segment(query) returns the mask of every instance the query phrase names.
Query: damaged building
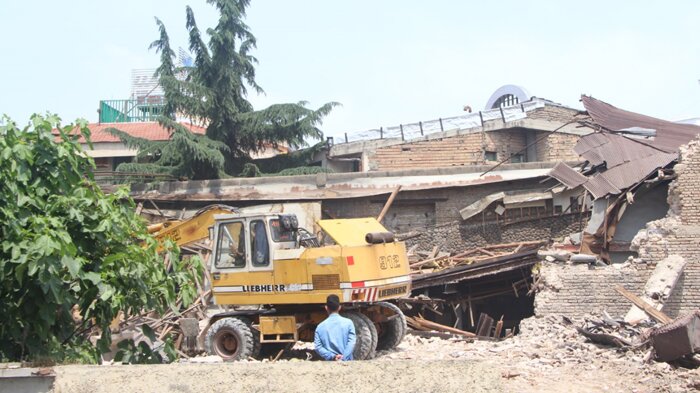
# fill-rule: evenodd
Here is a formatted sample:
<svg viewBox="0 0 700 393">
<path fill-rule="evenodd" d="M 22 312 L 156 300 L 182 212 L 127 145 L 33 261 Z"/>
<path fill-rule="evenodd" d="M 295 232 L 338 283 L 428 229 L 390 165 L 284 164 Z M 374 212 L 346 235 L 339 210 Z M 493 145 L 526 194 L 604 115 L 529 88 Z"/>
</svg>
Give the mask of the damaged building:
<svg viewBox="0 0 700 393">
<path fill-rule="evenodd" d="M 384 225 L 407 244 L 414 282 L 413 296 L 402 303 L 408 317 L 424 318 L 452 329 L 472 331 L 499 338 L 517 332 L 519 321 L 533 315 L 564 314 L 576 317 L 605 310 L 623 316 L 631 306 L 614 288 L 619 285 L 640 294 L 653 276 L 660 261 L 680 255 L 686 262 L 672 293 L 667 293 L 665 312 L 672 316 L 697 306 L 697 254 L 694 229 L 699 217 L 692 203 L 678 198 L 697 198 L 697 167 L 692 163 L 695 144 L 686 145 L 698 134 L 699 126 L 677 124 L 624 111 L 589 97 L 583 97 L 584 113 L 538 99 L 495 110 L 504 117 L 484 121 L 482 125 L 412 138 L 386 138 L 336 144 L 329 149 L 327 165 L 345 148 L 357 145 L 359 155 L 335 162 L 356 162 L 346 172 L 282 177 L 244 178 L 137 185 L 132 186 L 133 199 L 167 212 L 193 211 L 209 204 L 222 203 L 239 207 L 296 202 L 316 202 L 322 218 L 378 217 L 393 192 L 396 196 L 382 216 Z M 559 260 L 559 252 L 593 256 L 593 263 L 573 264 Z M 541 250 L 555 243 L 560 249 L 542 262 Z M 510 133 L 521 141 L 500 142 L 493 138 Z M 382 164 L 383 149 L 401 151 Z M 495 156 L 486 156 L 490 143 L 499 148 Z M 514 110 L 520 110 L 519 118 L 508 120 Z M 444 158 L 433 163 L 422 157 Z M 472 138 L 477 141 L 474 145 L 464 142 Z"/>
<path fill-rule="evenodd" d="M 558 314 L 577 316 L 606 311 L 613 315 L 630 315 L 630 306 L 616 288 L 623 287 L 634 293 L 640 293 L 658 309 L 673 317 L 697 310 L 700 306 L 700 178 L 700 150 L 697 138 L 700 128 L 694 125 L 674 123 L 622 110 L 599 100 L 584 96 L 582 101 L 590 117 L 589 125 L 599 132 L 582 137 L 574 149 L 586 161 L 577 168 L 559 163 L 549 174 L 568 190 L 580 190 L 593 203 L 590 218 L 580 235 L 571 235 L 581 254 L 593 255 L 603 262 L 577 265 L 558 262 L 543 263 L 538 269 L 541 279 L 540 292 L 536 297 L 536 311 L 537 315 Z"/>
</svg>

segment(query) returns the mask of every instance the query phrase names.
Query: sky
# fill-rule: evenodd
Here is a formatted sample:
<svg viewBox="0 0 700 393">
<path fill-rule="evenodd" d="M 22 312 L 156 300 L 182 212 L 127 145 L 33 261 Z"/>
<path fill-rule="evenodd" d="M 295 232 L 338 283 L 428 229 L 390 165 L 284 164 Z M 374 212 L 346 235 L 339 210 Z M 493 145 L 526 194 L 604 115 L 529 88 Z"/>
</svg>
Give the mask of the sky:
<svg viewBox="0 0 700 393">
<path fill-rule="evenodd" d="M 460 115 L 465 104 L 479 111 L 497 88 L 508 83 L 523 86 L 533 95 L 581 109 L 580 94 L 591 95 L 622 108 L 670 120 L 700 117 L 700 2 L 696 1 L 475 1 L 356 0 L 350 1 L 306 0 L 253 0 L 246 20 L 257 40 L 257 81 L 267 94 L 248 97 L 257 110 L 274 103 L 308 101 L 312 108 L 334 100 L 342 104 L 327 117 L 321 127 L 327 135 L 341 136 L 370 129 Z M 81 117 L 96 122 L 99 100 L 129 98 L 131 69 L 158 67 L 158 55 L 147 46 L 158 37 L 154 16 L 164 21 L 174 47 L 186 48 L 185 5 L 193 7 L 200 30 L 216 25 L 217 11 L 203 0 L 75 0 L 69 1 L 0 1 L 0 112 L 25 125 L 32 113 L 57 112 L 66 123 Z"/>
</svg>

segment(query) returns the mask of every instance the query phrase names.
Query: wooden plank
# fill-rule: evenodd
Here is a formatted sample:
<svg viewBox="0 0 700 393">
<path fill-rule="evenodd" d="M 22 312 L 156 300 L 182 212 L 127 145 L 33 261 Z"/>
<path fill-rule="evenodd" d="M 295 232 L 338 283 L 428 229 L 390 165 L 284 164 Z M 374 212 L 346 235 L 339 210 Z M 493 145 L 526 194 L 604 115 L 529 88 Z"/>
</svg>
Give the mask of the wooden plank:
<svg viewBox="0 0 700 393">
<path fill-rule="evenodd" d="M 621 286 L 619 286 L 614 289 L 638 307 L 644 311 L 653 318 L 659 322 L 664 323 L 668 323 L 672 321 L 672 318 L 671 318 L 661 311 L 658 310 L 651 305 L 639 297 L 635 295 Z"/>
<path fill-rule="evenodd" d="M 525 242 L 506 243 L 502 244 L 490 245 L 482 247 L 484 249 L 490 250 L 502 248 L 505 248 L 521 246 L 531 246 L 538 245 L 546 242 L 544 241 L 527 241 Z"/>
<path fill-rule="evenodd" d="M 424 327 L 431 328 L 435 330 L 456 334 L 469 337 L 474 337 L 475 335 L 474 333 L 468 332 L 458 329 L 436 323 L 428 320 L 415 318 L 407 317 L 407 320 L 412 319 L 421 326 Z"/>
<path fill-rule="evenodd" d="M 438 261 L 440 260 L 449 259 L 449 257 L 444 256 L 442 257 L 428 259 L 411 264 L 410 265 L 411 268 L 422 266 L 429 263 Z"/>
<path fill-rule="evenodd" d="M 501 333 L 503 326 L 503 314 L 497 323 L 495 330 L 494 335 L 493 337 L 497 339 L 500 338 Z"/>
<path fill-rule="evenodd" d="M 476 335 L 480 336 L 489 337 L 491 336 L 491 330 L 493 326 L 494 321 L 491 317 L 484 313 L 482 313 L 480 317 L 480 322 L 482 323 L 478 326 Z"/>
<path fill-rule="evenodd" d="M 162 217 L 166 217 L 165 215 L 155 203 L 152 199 L 147 199 L 151 204 L 158 212 Z"/>
<path fill-rule="evenodd" d="M 377 221 L 381 223 L 381 222 L 388 211 L 394 200 L 396 196 L 401 189 L 401 188 L 400 184 L 392 193 L 377 218 Z"/>
<path fill-rule="evenodd" d="M 478 248 L 477 250 L 482 253 L 491 256 L 495 256 L 495 254 L 483 248 Z"/>
</svg>

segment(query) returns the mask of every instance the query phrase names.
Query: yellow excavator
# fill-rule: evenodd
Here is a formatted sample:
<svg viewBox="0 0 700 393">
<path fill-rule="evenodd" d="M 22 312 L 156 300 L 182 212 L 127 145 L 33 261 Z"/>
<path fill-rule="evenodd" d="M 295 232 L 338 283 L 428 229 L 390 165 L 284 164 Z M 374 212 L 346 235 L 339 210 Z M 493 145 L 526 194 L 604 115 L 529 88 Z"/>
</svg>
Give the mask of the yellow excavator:
<svg viewBox="0 0 700 393">
<path fill-rule="evenodd" d="M 318 224 L 331 244 L 321 245 L 317 236 L 300 227 L 294 214 L 243 214 L 233 208 L 216 205 L 203 209 L 190 219 L 149 228 L 159 241 L 169 237 L 181 245 L 209 237 L 212 247 L 210 267 L 213 298 L 216 305 L 226 306 L 227 311 L 212 314 L 203 333 L 205 350 L 226 360 L 236 360 L 272 354 L 299 341 L 313 341 L 315 327 L 327 317 L 323 305 L 330 294 L 337 294 L 343 304 L 342 314 L 353 321 L 358 336 L 353 358 L 360 360 L 373 358 L 376 350 L 392 349 L 400 343 L 406 332 L 406 318 L 398 307 L 387 301 L 408 296 L 411 289 L 410 269 L 404 243 L 398 241 L 374 218 L 319 220 Z"/>
</svg>

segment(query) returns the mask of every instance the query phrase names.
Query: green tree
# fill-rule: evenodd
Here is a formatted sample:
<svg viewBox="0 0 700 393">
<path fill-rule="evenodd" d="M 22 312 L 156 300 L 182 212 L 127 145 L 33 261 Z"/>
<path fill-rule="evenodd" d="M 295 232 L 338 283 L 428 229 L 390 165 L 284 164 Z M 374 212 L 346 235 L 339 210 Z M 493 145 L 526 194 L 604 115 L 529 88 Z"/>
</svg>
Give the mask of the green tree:
<svg viewBox="0 0 700 393">
<path fill-rule="evenodd" d="M 220 16 L 217 26 L 206 31 L 210 41 L 206 44 L 190 7 L 186 7 L 186 27 L 189 33 L 189 48 L 195 57 L 193 67 L 177 68 L 173 60 L 175 56 L 164 24 L 156 18 L 161 36 L 149 46 L 161 54 L 161 63 L 156 72 L 165 93 L 166 114 L 159 122 L 173 132 L 173 139 L 164 143 L 154 143 L 115 132 L 125 143 L 143 150 L 139 157 L 141 161 L 147 157 L 150 162 L 123 164 L 117 170 L 167 173 L 196 179 L 219 178 L 227 173 L 235 175 L 241 171 L 251 152 L 256 152 L 268 145 L 284 144 L 293 148 L 306 146 L 306 139 L 322 139 L 323 133 L 318 127 L 336 104 L 332 102 L 313 110 L 306 107 L 307 102 L 278 104 L 256 111 L 246 98 L 250 87 L 257 93 L 264 93 L 255 80 L 255 67 L 257 60 L 250 53 L 256 46 L 256 40 L 243 20 L 250 0 L 207 0 L 218 9 Z M 193 136 L 188 130 L 175 122 L 175 114 L 206 125 L 206 137 Z"/>
<path fill-rule="evenodd" d="M 134 205 L 124 188 L 107 195 L 97 186 L 91 174 L 95 167 L 93 160 L 85 155 L 77 139 L 80 133 L 89 141 L 89 130 L 83 121 L 77 126 L 61 127 L 58 117 L 33 115 L 29 126 L 21 129 L 7 117 L 0 129 L 0 213 L 0 355 L 0 361 L 32 358 L 49 355 L 59 359 L 67 355 L 66 348 L 80 348 L 86 345 L 85 332 L 102 330 L 97 352 L 106 350 L 110 342 L 109 324 L 120 311 L 129 316 L 144 310 L 173 308 L 178 294 L 186 304 L 195 296 L 187 262 L 173 257 L 174 265 L 172 273 L 166 273 L 162 258 L 157 254 L 155 240 L 147 234 L 143 220 L 135 214 Z"/>
</svg>

